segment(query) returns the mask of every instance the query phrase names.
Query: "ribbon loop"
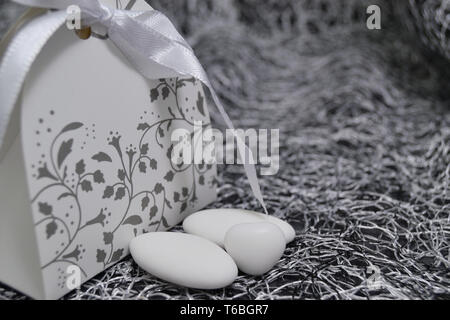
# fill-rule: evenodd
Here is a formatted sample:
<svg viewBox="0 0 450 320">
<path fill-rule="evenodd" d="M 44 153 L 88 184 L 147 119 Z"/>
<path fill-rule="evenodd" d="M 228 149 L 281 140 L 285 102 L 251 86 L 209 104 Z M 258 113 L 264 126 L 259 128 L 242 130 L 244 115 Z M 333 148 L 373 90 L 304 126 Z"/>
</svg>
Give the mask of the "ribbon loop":
<svg viewBox="0 0 450 320">
<path fill-rule="evenodd" d="M 115 9 L 104 6 L 97 0 L 13 0 L 19 3 L 35 7 L 63 9 L 70 5 L 76 5 L 80 7 L 82 20 L 88 26 L 97 26 L 105 28 L 111 40 L 128 59 L 138 72 L 148 79 L 153 79 L 183 76 L 194 77 L 203 83 L 209 90 L 219 112 L 228 128 L 233 129 L 233 125 L 218 97 L 206 73 L 189 45 L 166 16 L 155 10 L 141 12 Z M 267 214 L 267 211 L 259 185 L 255 167 L 251 161 L 247 164 L 245 155 L 248 154 L 250 159 L 253 159 L 253 154 L 246 144 L 235 133 L 238 151 L 244 165 L 244 169 L 253 193 Z M 0 106 L 0 119 L 8 119 L 15 104 L 15 99 L 12 105 L 10 100 L 4 107 Z M 0 147 L 4 138 L 4 130 L 0 129 Z M 0 76 L 3 67 L 3 63 L 0 67 Z"/>
</svg>

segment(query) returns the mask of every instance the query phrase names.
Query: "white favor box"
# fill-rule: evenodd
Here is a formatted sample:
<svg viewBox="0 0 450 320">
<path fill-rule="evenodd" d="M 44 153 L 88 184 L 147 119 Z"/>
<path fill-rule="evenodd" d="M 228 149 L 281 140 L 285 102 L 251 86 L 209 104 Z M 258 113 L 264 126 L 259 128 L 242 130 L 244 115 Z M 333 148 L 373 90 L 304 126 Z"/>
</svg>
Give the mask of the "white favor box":
<svg viewBox="0 0 450 320">
<path fill-rule="evenodd" d="M 78 274 L 82 283 L 127 256 L 129 240 L 141 233 L 167 229 L 179 223 L 189 214 L 200 209 L 215 200 L 216 169 L 214 165 L 173 164 L 169 157 L 173 147 L 170 137 L 175 128 L 184 128 L 193 132 L 193 121 L 201 121 L 208 127 L 210 120 L 201 83 L 193 78 L 147 80 L 138 73 L 109 41 L 95 38 L 80 40 L 74 33 L 63 26 L 52 37 L 40 53 L 28 75 L 7 134 L 7 140 L 0 151 L 0 257 L 0 281 L 35 298 L 55 299 L 61 297 L 77 285 Z"/>
</svg>

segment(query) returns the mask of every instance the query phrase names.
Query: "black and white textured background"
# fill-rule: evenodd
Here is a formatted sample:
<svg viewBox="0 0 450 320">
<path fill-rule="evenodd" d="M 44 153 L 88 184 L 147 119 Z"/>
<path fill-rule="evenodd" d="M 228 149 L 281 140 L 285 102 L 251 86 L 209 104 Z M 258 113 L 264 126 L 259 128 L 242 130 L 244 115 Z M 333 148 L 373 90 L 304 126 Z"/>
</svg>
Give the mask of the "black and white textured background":
<svg viewBox="0 0 450 320">
<path fill-rule="evenodd" d="M 241 275 L 234 284 L 222 290 L 204 291 L 181 288 L 156 279 L 142 271 L 129 258 L 84 284 L 81 289 L 68 295 L 65 299 L 233 299 L 423 299 L 450 298 L 450 27 L 450 0 L 315 0 L 178 0 L 149 1 L 155 7 L 168 15 L 190 42 L 206 69 L 237 127 L 277 128 L 281 130 L 280 171 L 276 176 L 262 177 L 261 183 L 271 214 L 287 219 L 297 229 L 297 237 L 288 247 L 282 259 L 272 271 L 261 277 Z M 212 207 L 238 207 L 259 210 L 240 166 L 220 167 L 219 199 Z M 366 9 L 369 4 L 379 4 L 382 9 L 382 30 L 368 30 L 365 25 Z M 15 8 L 1 0 L 0 17 L 1 34 L 18 13 Z M 0 286 L 0 299 L 21 299 L 25 297 L 11 289 Z M 380 269 L 379 287 L 370 286 L 371 266 Z M 217 116 L 217 126 L 223 126 Z"/>
</svg>

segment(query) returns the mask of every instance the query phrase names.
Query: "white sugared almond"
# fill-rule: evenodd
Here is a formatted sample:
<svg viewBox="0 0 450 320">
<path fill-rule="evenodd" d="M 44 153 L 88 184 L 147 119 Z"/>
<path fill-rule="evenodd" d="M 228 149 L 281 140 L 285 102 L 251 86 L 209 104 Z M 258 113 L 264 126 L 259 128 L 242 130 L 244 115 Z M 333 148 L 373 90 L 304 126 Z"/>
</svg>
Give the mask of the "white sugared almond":
<svg viewBox="0 0 450 320">
<path fill-rule="evenodd" d="M 278 226 L 282 231 L 284 235 L 286 244 L 294 239 L 295 235 L 295 231 L 291 225 L 281 219 L 268 215 L 252 211 L 240 209 L 210 209 L 199 211 L 189 216 L 184 220 L 183 225 L 185 232 L 199 236 L 210 240 L 224 248 L 224 240 L 226 232 L 233 226 L 244 223 L 269 222 Z"/>
<path fill-rule="evenodd" d="M 238 270 L 236 265 L 232 258 L 221 248 L 212 242 L 194 235 L 174 232 L 153 232 L 141 235 L 131 240 L 129 247 L 132 256 L 135 261 L 142 269 L 159 278 L 178 285 L 192 288 L 203 289 L 215 289 L 227 286 L 233 282 L 237 276 Z"/>
<path fill-rule="evenodd" d="M 279 260 L 283 254 L 286 244 L 284 234 L 278 226 L 272 223 L 264 222 L 246 223 L 236 225 L 230 228 L 226 234 L 224 244 L 226 250 L 234 260 L 240 270 L 245 273 L 252 275 L 260 275 L 265 273 L 271 269 Z"/>
</svg>

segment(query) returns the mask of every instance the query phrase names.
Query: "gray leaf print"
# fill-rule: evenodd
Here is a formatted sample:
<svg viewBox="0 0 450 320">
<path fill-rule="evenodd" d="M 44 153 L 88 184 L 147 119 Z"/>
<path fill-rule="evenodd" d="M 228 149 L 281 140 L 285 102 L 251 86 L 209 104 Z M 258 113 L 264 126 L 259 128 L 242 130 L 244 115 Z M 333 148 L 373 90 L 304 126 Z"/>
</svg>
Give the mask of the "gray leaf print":
<svg viewBox="0 0 450 320">
<path fill-rule="evenodd" d="M 83 123 L 79 122 L 73 122 L 67 125 L 61 130 L 60 134 L 70 131 L 76 130 L 77 129 L 83 126 Z"/>
<path fill-rule="evenodd" d="M 134 215 L 129 217 L 123 222 L 123 225 L 128 225 L 126 224 L 133 225 L 138 225 L 142 223 L 142 220 L 140 216 L 138 215 Z"/>
<path fill-rule="evenodd" d="M 119 261 L 123 254 L 124 249 L 119 249 L 117 250 L 113 253 L 110 263 L 111 261 L 111 263 Z"/>
<path fill-rule="evenodd" d="M 145 162 L 140 162 L 139 165 L 139 171 L 142 173 L 146 173 L 146 171 L 147 167 Z"/>
<path fill-rule="evenodd" d="M 114 188 L 111 186 L 107 186 L 104 191 L 103 198 L 103 199 L 108 198 L 110 198 L 114 193 Z"/>
<path fill-rule="evenodd" d="M 170 91 L 168 87 L 166 85 L 164 88 L 163 86 L 162 93 L 162 97 L 164 101 L 169 95 Z"/>
<path fill-rule="evenodd" d="M 151 218 L 155 217 L 158 211 L 158 207 L 157 206 L 153 206 L 150 210 L 150 218 Z"/>
<path fill-rule="evenodd" d="M 150 93 L 151 101 L 152 102 L 156 100 L 158 98 L 159 94 L 158 90 L 159 89 L 156 88 L 152 89 Z"/>
<path fill-rule="evenodd" d="M 140 150 L 140 151 L 142 155 L 147 155 L 149 148 L 149 147 L 148 143 L 144 144 L 143 144 Z"/>
<path fill-rule="evenodd" d="M 103 263 L 105 261 L 106 257 L 106 252 L 103 250 L 97 249 L 97 251 L 96 258 L 98 263 Z"/>
<path fill-rule="evenodd" d="M 89 180 L 85 180 L 81 182 L 81 189 L 86 192 L 89 192 L 93 190 L 91 182 Z"/>
<path fill-rule="evenodd" d="M 147 208 L 150 201 L 150 198 L 147 196 L 146 196 L 142 199 L 141 203 L 141 207 L 142 211 L 146 208 Z"/>
<path fill-rule="evenodd" d="M 66 193 L 62 193 L 57 199 L 58 200 L 60 200 L 64 198 L 72 196 L 72 194 L 67 192 Z"/>
<path fill-rule="evenodd" d="M 107 154 L 103 152 L 100 152 L 91 157 L 93 158 L 92 159 L 97 161 L 100 162 L 112 162 L 112 161 L 111 157 Z"/>
<path fill-rule="evenodd" d="M 140 123 L 137 128 L 137 130 L 139 130 L 144 131 L 150 127 L 149 124 L 145 123 Z"/>
<path fill-rule="evenodd" d="M 47 224 L 46 229 L 46 233 L 47 239 L 51 238 L 56 232 L 58 227 L 55 221 L 51 221 L 51 222 Z"/>
<path fill-rule="evenodd" d="M 60 147 L 58 152 L 57 159 L 58 168 L 60 168 L 62 164 L 67 157 L 71 152 L 72 151 L 73 139 L 69 139 L 69 140 L 63 142 Z"/>
<path fill-rule="evenodd" d="M 81 160 L 77 162 L 75 171 L 78 175 L 82 175 L 85 171 L 85 165 L 84 160 Z"/>
<path fill-rule="evenodd" d="M 162 219 L 162 223 L 165 228 L 169 228 L 170 226 L 167 221 L 165 217 L 163 215 Z"/>
<path fill-rule="evenodd" d="M 174 173 L 172 171 L 168 171 L 164 177 L 165 180 L 169 182 L 173 180 L 174 176 Z"/>
<path fill-rule="evenodd" d="M 39 209 L 38 209 L 40 213 L 41 213 L 45 215 L 51 215 L 53 210 L 52 206 L 47 203 L 39 202 L 38 205 Z"/>
<path fill-rule="evenodd" d="M 93 178 L 95 183 L 100 184 L 105 182 L 103 173 L 99 170 L 96 170 L 93 174 Z"/>
<path fill-rule="evenodd" d="M 114 234 L 110 232 L 104 232 L 103 235 L 103 239 L 105 244 L 107 244 L 107 245 L 112 243 L 114 236 Z"/>
<path fill-rule="evenodd" d="M 151 159 L 150 161 L 150 165 L 151 169 L 156 170 L 157 168 L 157 161 L 155 159 Z"/>
<path fill-rule="evenodd" d="M 114 200 L 118 200 L 122 199 L 125 195 L 125 188 L 123 187 L 119 187 L 116 192 Z"/>
</svg>

